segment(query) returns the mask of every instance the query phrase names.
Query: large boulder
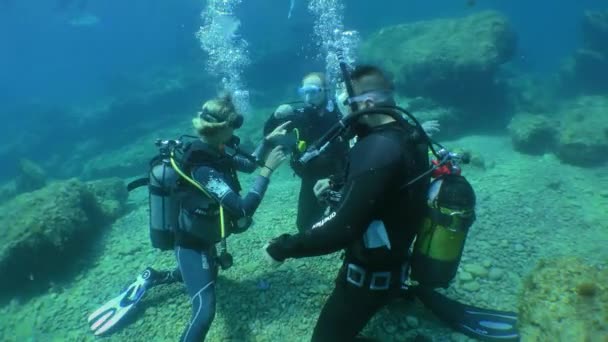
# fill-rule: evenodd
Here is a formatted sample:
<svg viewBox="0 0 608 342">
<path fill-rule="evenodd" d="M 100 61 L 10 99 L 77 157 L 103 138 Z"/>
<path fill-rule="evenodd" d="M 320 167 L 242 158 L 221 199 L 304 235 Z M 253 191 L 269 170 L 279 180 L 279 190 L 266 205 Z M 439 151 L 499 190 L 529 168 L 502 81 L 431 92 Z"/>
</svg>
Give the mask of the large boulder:
<svg viewBox="0 0 608 342">
<path fill-rule="evenodd" d="M 0 285 L 0 293 L 9 296 L 20 293 L 30 288 L 43 288 L 71 264 L 90 247 L 96 235 L 105 226 L 117 218 L 125 210 L 126 192 L 125 185 L 117 180 L 111 180 L 89 184 L 73 179 L 65 181 L 54 182 L 39 190 L 22 194 L 0 206 L 0 225 L 5 228 L 0 238 L 0 274 L 4 274 Z"/>
<path fill-rule="evenodd" d="M 560 74 L 560 79 L 562 84 L 562 88 L 568 92 L 578 94 L 578 93 L 595 94 L 605 93 L 608 89 L 608 55 L 595 50 L 583 49 L 577 49 L 572 56 L 568 57 L 561 67 Z"/>
<path fill-rule="evenodd" d="M 583 40 L 586 48 L 594 50 L 602 53 L 608 56 L 608 9 L 603 11 L 586 11 L 582 23 Z"/>
<path fill-rule="evenodd" d="M 553 151 L 555 147 L 555 140 L 558 129 L 557 122 L 543 115 L 524 113 L 519 113 L 512 118 L 508 128 L 514 148 L 520 152 L 532 154 L 544 154 L 542 153 Z"/>
<path fill-rule="evenodd" d="M 567 104 L 562 108 L 560 116 L 561 120 L 561 126 L 557 140 L 557 155 L 563 161 L 572 164 L 582 166 L 598 166 L 606 163 L 605 155 L 608 155 L 608 121 L 606 118 L 608 114 L 608 98 L 597 96 L 583 96 Z"/>
<path fill-rule="evenodd" d="M 535 342 L 548 341 L 604 341 L 608 330 L 608 269 L 590 265 L 577 258 L 565 257 L 565 258 L 541 260 L 533 271 L 524 281 L 519 308 L 519 326 L 525 341 Z"/>
<path fill-rule="evenodd" d="M 573 55 L 566 59 L 560 71 L 562 86 L 568 92 L 592 94 L 604 94 L 608 89 L 608 10 L 603 11 L 586 11 L 581 24 L 583 41 L 583 46 L 576 50 Z"/>
<path fill-rule="evenodd" d="M 516 49 L 516 36 L 505 17 L 496 12 L 489 11 L 478 13 L 461 19 L 440 19 L 386 27 L 373 34 L 362 43 L 361 50 L 362 60 L 380 65 L 393 74 L 398 90 L 411 97 L 419 96 L 428 97 L 443 104 L 469 107 L 491 102 L 502 95 L 502 88 L 497 86 L 497 73 L 501 65 L 511 59 Z"/>
</svg>

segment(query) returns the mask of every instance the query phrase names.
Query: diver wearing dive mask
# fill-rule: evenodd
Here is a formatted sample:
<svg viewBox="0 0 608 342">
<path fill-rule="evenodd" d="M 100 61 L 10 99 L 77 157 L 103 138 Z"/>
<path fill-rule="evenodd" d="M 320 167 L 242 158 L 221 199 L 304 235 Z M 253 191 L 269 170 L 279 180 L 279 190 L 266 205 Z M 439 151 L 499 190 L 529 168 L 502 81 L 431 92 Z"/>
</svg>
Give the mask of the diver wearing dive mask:
<svg viewBox="0 0 608 342">
<path fill-rule="evenodd" d="M 325 210 L 325 204 L 319 202 L 314 194 L 313 188 L 318 180 L 342 173 L 348 148 L 347 142 L 334 144 L 325 155 L 306 165 L 297 162 L 300 157 L 313 142 L 317 140 L 328 130 L 341 119 L 342 115 L 333 100 L 328 97 L 327 84 L 323 73 L 310 73 L 303 78 L 301 86 L 298 90 L 298 94 L 303 101 L 280 105 L 265 123 L 264 134 L 268 133 L 275 127 L 285 122 L 291 121 L 287 128 L 291 131 L 289 138 L 276 143 L 286 146 L 288 151 L 292 152 L 291 166 L 295 174 L 302 178 L 298 202 L 297 223 L 298 230 L 302 231 L 310 228 L 314 222 L 322 216 Z"/>
</svg>

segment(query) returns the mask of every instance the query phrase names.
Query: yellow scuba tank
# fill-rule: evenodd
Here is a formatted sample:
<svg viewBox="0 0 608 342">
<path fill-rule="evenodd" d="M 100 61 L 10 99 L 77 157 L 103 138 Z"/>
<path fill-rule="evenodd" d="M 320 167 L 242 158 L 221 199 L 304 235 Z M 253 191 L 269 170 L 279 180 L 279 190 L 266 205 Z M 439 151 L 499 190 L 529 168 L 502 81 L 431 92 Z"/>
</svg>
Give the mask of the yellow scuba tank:
<svg viewBox="0 0 608 342">
<path fill-rule="evenodd" d="M 461 258 L 468 230 L 475 220 L 475 194 L 471 185 L 463 176 L 456 174 L 445 174 L 431 182 L 428 192 L 427 202 L 428 206 L 428 213 L 419 231 L 414 245 L 411 263 L 411 278 L 424 286 L 435 287 L 447 287 L 456 274 Z"/>
</svg>

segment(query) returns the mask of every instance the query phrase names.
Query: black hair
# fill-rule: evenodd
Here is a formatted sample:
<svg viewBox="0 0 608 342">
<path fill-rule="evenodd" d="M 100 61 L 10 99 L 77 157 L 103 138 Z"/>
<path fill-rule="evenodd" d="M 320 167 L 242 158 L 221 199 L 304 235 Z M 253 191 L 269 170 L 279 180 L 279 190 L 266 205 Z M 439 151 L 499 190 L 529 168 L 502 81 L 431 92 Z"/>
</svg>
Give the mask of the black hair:
<svg viewBox="0 0 608 342">
<path fill-rule="evenodd" d="M 350 77 L 353 82 L 356 94 L 374 91 L 385 91 L 392 92 L 394 88 L 392 83 L 386 75 L 383 70 L 378 67 L 371 65 L 358 65 L 351 73 Z"/>
</svg>

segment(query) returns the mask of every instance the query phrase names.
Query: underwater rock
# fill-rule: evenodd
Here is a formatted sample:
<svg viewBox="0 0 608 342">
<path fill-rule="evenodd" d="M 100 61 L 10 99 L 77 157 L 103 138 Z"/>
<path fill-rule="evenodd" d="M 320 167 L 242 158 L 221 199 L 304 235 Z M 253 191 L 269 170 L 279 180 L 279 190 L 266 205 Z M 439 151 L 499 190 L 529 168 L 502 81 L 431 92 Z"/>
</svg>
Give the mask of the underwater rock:
<svg viewBox="0 0 608 342">
<path fill-rule="evenodd" d="M 47 177 L 46 173 L 39 165 L 32 161 L 27 159 L 21 159 L 19 162 L 19 173 L 15 181 L 17 193 L 22 193 L 37 190 L 41 188 L 45 185 L 47 181 Z"/>
<path fill-rule="evenodd" d="M 560 70 L 560 81 L 564 90 L 570 93 L 583 93 L 590 94 L 605 93 L 608 89 L 608 54 L 604 54 L 594 50 L 582 49 L 578 49 L 571 57 L 567 58 Z"/>
<path fill-rule="evenodd" d="M 47 181 L 47 177 L 46 173 L 39 165 L 32 161 L 27 159 L 20 159 L 18 166 L 18 173 L 16 177 L 8 182 L 0 186 L 0 203 L 8 200 L 16 196 L 21 193 L 29 192 L 40 189 L 46 185 Z"/>
<path fill-rule="evenodd" d="M 113 221 L 123 214 L 125 210 L 128 193 L 126 186 L 123 180 L 119 178 L 109 178 L 88 182 L 87 186 L 92 193 L 96 196 L 98 203 L 103 214 L 106 218 Z"/>
<path fill-rule="evenodd" d="M 381 29 L 364 42 L 361 47 L 361 59 L 382 66 L 395 77 L 396 88 L 408 96 L 418 96 L 429 97 L 443 104 L 458 107 L 477 105 L 484 101 L 488 104 L 504 95 L 496 80 L 496 75 L 500 66 L 512 58 L 516 49 L 516 35 L 505 17 L 496 12 L 487 11 L 457 19 L 442 19 L 392 26 Z"/>
<path fill-rule="evenodd" d="M 469 273 L 476 277 L 481 278 L 485 278 L 488 274 L 488 269 L 485 267 L 479 264 L 467 264 L 463 266 L 464 270 Z"/>
<path fill-rule="evenodd" d="M 608 10 L 604 11 L 586 11 L 581 24 L 583 40 L 583 46 L 579 49 L 570 57 L 566 59 L 560 71 L 560 80 L 565 91 L 573 93 L 598 94 L 606 93 L 608 89 Z"/>
<path fill-rule="evenodd" d="M 113 198 L 115 191 L 102 192 L 97 184 L 90 186 L 75 179 L 53 182 L 39 190 L 22 194 L 0 206 L 0 222 L 5 231 L 0 238 L 0 272 L 4 275 L 0 287 L 0 292 L 7 296 L 22 294 L 28 289 L 44 289 L 50 281 L 60 275 L 86 252 L 91 243 L 95 241 L 95 234 L 114 219 L 116 213 L 124 211 L 124 200 Z M 103 207 L 112 199 L 123 206 L 114 207 L 110 210 Z M 91 189 L 91 186 L 100 194 L 99 199 Z"/>
<path fill-rule="evenodd" d="M 155 144 L 156 139 L 176 139 L 181 135 L 192 130 L 191 123 L 187 120 L 183 120 L 183 122 L 168 128 L 158 131 L 148 132 L 146 135 L 139 137 L 128 144 L 125 144 L 115 149 L 107 149 L 102 152 L 96 153 L 87 160 L 82 167 L 82 171 L 81 178 L 88 180 L 111 177 L 123 177 L 144 176 L 148 173 L 150 160 L 159 153 L 158 148 Z"/>
<path fill-rule="evenodd" d="M 504 271 L 503 270 L 499 268 L 494 267 L 490 269 L 488 276 L 490 280 L 494 280 L 495 281 L 499 280 L 503 277 L 504 273 Z"/>
<path fill-rule="evenodd" d="M 605 164 L 607 159 L 605 157 L 608 153 L 608 120 L 605 119 L 608 112 L 608 97 L 594 96 L 582 96 L 571 102 L 561 109 L 561 127 L 558 134 L 557 145 L 557 156 L 564 162 L 580 166 L 596 166 Z"/>
<path fill-rule="evenodd" d="M 537 155 L 553 150 L 555 146 L 556 137 L 558 128 L 557 123 L 543 115 L 538 115 L 527 113 L 520 113 L 513 117 L 508 127 L 514 149 L 520 152 Z"/>
<path fill-rule="evenodd" d="M 583 40 L 586 48 L 600 52 L 608 56 L 608 10 L 603 11 L 586 11 L 582 23 Z"/>
<path fill-rule="evenodd" d="M 554 110 L 555 103 L 558 99 L 556 94 L 558 90 L 559 86 L 553 78 L 545 78 L 534 75 L 526 74 L 518 74 L 513 76 L 507 81 L 510 92 L 510 102 L 514 105 L 514 113 L 521 112 L 537 113 L 541 114 L 550 113 Z"/>
<path fill-rule="evenodd" d="M 480 290 L 481 286 L 477 281 L 470 281 L 472 282 L 467 282 L 462 285 L 462 287 L 465 291 L 470 292 L 476 292 Z"/>
<path fill-rule="evenodd" d="M 459 273 L 459 280 L 462 282 L 468 282 L 473 280 L 474 279 L 471 273 L 464 271 L 460 272 Z"/>
<path fill-rule="evenodd" d="M 4 184 L 0 185 L 0 203 L 4 202 L 12 198 L 17 195 L 17 189 L 16 182 L 13 180 L 10 181 Z"/>
<path fill-rule="evenodd" d="M 603 341 L 608 330 L 608 269 L 604 268 L 592 267 L 581 260 L 573 257 L 541 260 L 530 274 L 525 279 L 519 305 L 519 324 L 522 337 L 525 341 Z"/>
</svg>

